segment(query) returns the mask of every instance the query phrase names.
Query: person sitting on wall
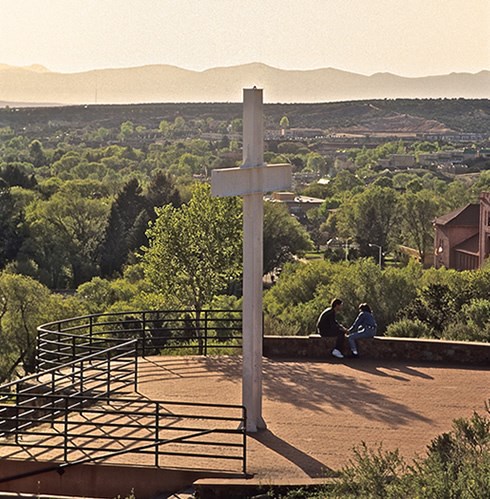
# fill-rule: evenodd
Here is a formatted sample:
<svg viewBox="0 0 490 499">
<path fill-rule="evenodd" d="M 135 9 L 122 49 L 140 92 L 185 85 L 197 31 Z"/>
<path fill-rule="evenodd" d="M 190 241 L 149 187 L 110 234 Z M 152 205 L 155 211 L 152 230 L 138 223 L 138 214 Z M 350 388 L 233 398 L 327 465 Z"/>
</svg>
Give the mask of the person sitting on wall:
<svg viewBox="0 0 490 499">
<path fill-rule="evenodd" d="M 318 334 L 323 337 L 336 337 L 336 341 L 334 349 L 331 351 L 331 355 L 340 359 L 344 357 L 342 352 L 344 347 L 345 339 L 345 334 L 348 330 L 336 320 L 336 314 L 342 309 L 343 301 L 337 298 L 332 301 L 331 306 L 323 311 L 318 318 L 316 326 Z"/>
<path fill-rule="evenodd" d="M 356 340 L 366 338 L 370 338 L 374 337 L 377 331 L 377 324 L 372 313 L 370 306 L 366 303 L 361 303 L 359 306 L 359 314 L 350 328 L 347 337 L 352 354 L 353 357 L 358 357 L 358 351 L 356 343 Z"/>
</svg>

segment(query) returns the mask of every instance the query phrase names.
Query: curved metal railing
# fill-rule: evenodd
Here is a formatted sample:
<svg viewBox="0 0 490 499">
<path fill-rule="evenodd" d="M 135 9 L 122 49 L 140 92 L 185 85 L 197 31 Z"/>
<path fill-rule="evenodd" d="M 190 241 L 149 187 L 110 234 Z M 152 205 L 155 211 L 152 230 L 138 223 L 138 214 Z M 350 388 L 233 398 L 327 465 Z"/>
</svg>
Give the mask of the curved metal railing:
<svg viewBox="0 0 490 499">
<path fill-rule="evenodd" d="M 95 314 L 52 322 L 38 327 L 36 358 L 37 370 L 43 370 L 64 363 L 85 354 L 103 350 L 115 344 L 119 344 L 122 339 L 137 339 L 137 355 L 144 356 L 152 353 L 185 351 L 185 353 L 206 355 L 212 351 L 219 351 L 241 348 L 242 315 L 240 310 L 203 310 L 199 312 L 192 310 L 160 310 L 158 311 L 139 311 Z"/>
<path fill-rule="evenodd" d="M 37 372 L 19 380 L 0 386 L 0 437 L 4 446 L 15 445 L 43 451 L 58 449 L 59 467 L 87 462 L 118 458 L 125 453 L 152 454 L 154 465 L 160 466 L 162 456 L 242 461 L 242 472 L 246 473 L 246 409 L 240 405 L 141 400 L 136 398 L 139 356 L 179 351 L 204 354 L 217 350 L 241 348 L 241 311 L 207 310 L 200 312 L 171 310 L 167 311 L 146 311 L 96 314 L 61 320 L 42 325 L 38 329 L 36 358 Z"/>
</svg>

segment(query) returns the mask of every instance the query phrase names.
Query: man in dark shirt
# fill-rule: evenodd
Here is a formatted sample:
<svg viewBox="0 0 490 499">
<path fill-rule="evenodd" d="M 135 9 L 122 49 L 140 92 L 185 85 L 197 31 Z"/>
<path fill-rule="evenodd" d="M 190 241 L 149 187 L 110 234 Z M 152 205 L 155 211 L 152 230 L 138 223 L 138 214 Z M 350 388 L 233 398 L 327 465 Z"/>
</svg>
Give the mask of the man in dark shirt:
<svg viewBox="0 0 490 499">
<path fill-rule="evenodd" d="M 343 358 L 344 356 L 342 353 L 345 341 L 345 337 L 344 335 L 347 330 L 344 326 L 337 322 L 336 317 L 336 313 L 340 311 L 343 305 L 343 301 L 337 298 L 332 301 L 331 306 L 323 311 L 319 317 L 317 323 L 317 332 L 323 337 L 336 337 L 336 341 L 335 346 L 331 353 L 335 358 Z"/>
</svg>

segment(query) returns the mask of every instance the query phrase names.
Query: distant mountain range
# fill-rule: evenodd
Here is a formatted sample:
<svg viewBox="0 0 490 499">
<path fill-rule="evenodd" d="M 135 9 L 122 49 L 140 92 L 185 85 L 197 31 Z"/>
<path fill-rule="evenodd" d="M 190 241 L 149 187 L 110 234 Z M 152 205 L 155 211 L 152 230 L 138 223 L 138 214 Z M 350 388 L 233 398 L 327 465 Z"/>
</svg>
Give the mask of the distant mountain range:
<svg viewBox="0 0 490 499">
<path fill-rule="evenodd" d="M 167 65 L 153 65 L 129 68 L 95 70 L 77 73 L 63 73 L 53 72 L 40 65 L 18 67 L 0 64 L 0 107 L 36 105 L 96 104 L 178 102 L 240 102 L 242 98 L 242 89 L 256 86 L 264 89 L 264 101 L 271 103 L 305 103 L 394 98 L 490 98 L 490 71 L 486 70 L 474 74 L 460 73 L 412 78 L 403 77 L 388 73 L 379 73 L 368 76 L 329 68 L 313 70 L 282 70 L 259 63 L 252 63 L 230 67 L 215 68 L 200 72 L 183 69 Z"/>
</svg>

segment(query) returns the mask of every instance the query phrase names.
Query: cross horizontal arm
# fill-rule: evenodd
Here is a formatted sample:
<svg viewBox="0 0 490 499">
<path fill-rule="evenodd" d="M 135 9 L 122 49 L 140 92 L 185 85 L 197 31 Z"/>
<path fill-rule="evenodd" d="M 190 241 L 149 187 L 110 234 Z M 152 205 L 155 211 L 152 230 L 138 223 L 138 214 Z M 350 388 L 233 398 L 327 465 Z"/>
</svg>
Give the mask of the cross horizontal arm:
<svg viewBox="0 0 490 499">
<path fill-rule="evenodd" d="M 216 169 L 212 170 L 211 181 L 211 190 L 213 196 L 221 197 L 243 195 L 258 193 L 264 193 L 283 190 L 291 188 L 292 174 L 291 164 L 273 164 L 273 165 L 250 167 L 243 167 Z"/>
</svg>

